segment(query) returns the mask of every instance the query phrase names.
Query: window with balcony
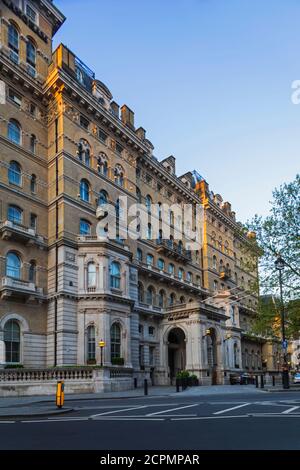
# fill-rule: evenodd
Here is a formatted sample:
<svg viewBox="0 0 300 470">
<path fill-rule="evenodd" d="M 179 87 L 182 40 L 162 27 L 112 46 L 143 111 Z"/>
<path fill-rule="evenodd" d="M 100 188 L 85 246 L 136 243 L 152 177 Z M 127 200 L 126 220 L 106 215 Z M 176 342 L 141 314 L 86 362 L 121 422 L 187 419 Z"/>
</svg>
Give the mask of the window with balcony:
<svg viewBox="0 0 300 470">
<path fill-rule="evenodd" d="M 8 179 L 9 183 L 16 185 L 21 186 L 22 180 L 22 173 L 21 166 L 16 161 L 12 161 L 11 163 L 10 161 L 8 172 Z"/>
<path fill-rule="evenodd" d="M 181 280 L 183 280 L 184 274 L 184 270 L 183 268 L 179 268 L 178 271 L 178 278 Z"/>
<path fill-rule="evenodd" d="M 142 283 L 140 281 L 138 284 L 138 298 L 139 302 L 143 303 L 144 301 L 144 287 Z"/>
<path fill-rule="evenodd" d="M 7 136 L 10 141 L 18 145 L 21 145 L 21 127 L 17 120 L 11 119 L 8 124 L 8 129 Z"/>
<path fill-rule="evenodd" d="M 175 293 L 171 293 L 169 299 L 169 306 L 171 306 L 175 305 L 176 301 L 176 297 Z"/>
<path fill-rule="evenodd" d="M 20 350 L 21 336 L 19 323 L 15 320 L 10 320 L 5 323 L 4 330 L 5 357 L 5 361 L 9 364 L 18 363 L 20 362 Z"/>
<path fill-rule="evenodd" d="M 190 283 L 192 283 L 193 279 L 193 274 L 191 272 L 187 272 L 186 275 L 186 281 Z"/>
<path fill-rule="evenodd" d="M 158 296 L 158 305 L 160 308 L 164 308 L 165 304 L 165 301 L 166 295 L 164 290 L 160 290 Z"/>
<path fill-rule="evenodd" d="M 83 179 L 80 183 L 80 199 L 85 202 L 89 202 L 90 200 L 90 186 L 87 180 Z"/>
<path fill-rule="evenodd" d="M 137 250 L 137 260 L 140 262 L 144 261 L 143 260 L 143 253 L 141 249 L 139 247 Z"/>
<path fill-rule="evenodd" d="M 153 305 L 154 301 L 155 293 L 154 288 L 151 286 L 150 285 L 147 289 L 146 298 L 146 303 L 149 305 Z"/>
<path fill-rule="evenodd" d="M 110 276 L 110 283 L 111 287 L 116 289 L 120 289 L 121 283 L 121 273 L 120 264 L 117 262 L 113 262 L 111 263 Z"/>
<path fill-rule="evenodd" d="M 21 260 L 19 256 L 15 253 L 13 252 L 9 252 L 6 257 L 6 276 L 16 279 L 20 279 L 21 277 Z"/>
<path fill-rule="evenodd" d="M 158 258 L 157 265 L 157 266 L 160 271 L 164 271 L 165 265 L 165 264 L 164 260 L 160 258 L 159 260 Z"/>
<path fill-rule="evenodd" d="M 10 59 L 17 64 L 19 63 L 19 32 L 15 25 L 11 23 L 10 22 L 8 29 L 8 46 L 10 50 Z"/>
<path fill-rule="evenodd" d="M 26 50 L 26 55 L 27 71 L 34 79 L 36 75 L 36 47 L 31 39 L 27 39 Z"/>
<path fill-rule="evenodd" d="M 80 235 L 87 236 L 91 234 L 91 225 L 87 220 L 83 219 L 81 219 L 80 222 L 80 229 L 79 231 Z"/>
<path fill-rule="evenodd" d="M 168 267 L 168 273 L 173 276 L 175 272 L 175 267 L 171 262 Z"/>
<path fill-rule="evenodd" d="M 23 211 L 19 207 L 14 205 L 10 205 L 8 208 L 8 220 L 13 223 L 16 224 L 22 224 Z"/>
<path fill-rule="evenodd" d="M 152 254 L 147 254 L 147 259 L 146 259 L 148 267 L 149 266 L 153 266 L 154 262 L 154 258 Z"/>
<path fill-rule="evenodd" d="M 180 297 L 180 302 L 181 304 L 185 304 L 186 300 L 185 302 L 185 297 L 183 296 Z"/>
</svg>

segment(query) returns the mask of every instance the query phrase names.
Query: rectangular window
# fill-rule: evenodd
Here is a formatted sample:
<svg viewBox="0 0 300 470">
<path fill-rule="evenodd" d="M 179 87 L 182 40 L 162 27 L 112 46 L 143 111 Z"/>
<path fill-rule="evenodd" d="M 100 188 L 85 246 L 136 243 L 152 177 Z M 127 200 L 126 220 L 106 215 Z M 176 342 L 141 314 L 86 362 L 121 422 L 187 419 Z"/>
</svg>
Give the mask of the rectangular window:
<svg viewBox="0 0 300 470">
<path fill-rule="evenodd" d="M 28 3 L 26 6 L 26 14 L 30 19 L 32 22 L 36 24 L 37 22 L 37 13 Z"/>
<path fill-rule="evenodd" d="M 37 110 L 36 106 L 32 103 L 30 103 L 29 106 L 29 113 L 34 117 L 36 117 L 37 111 Z"/>
<path fill-rule="evenodd" d="M 116 153 L 119 155 L 121 155 L 123 150 L 123 148 L 117 141 L 116 144 Z"/>
<path fill-rule="evenodd" d="M 9 89 L 8 96 L 9 100 L 11 101 L 18 106 L 21 107 L 22 101 L 22 97 L 16 93 L 11 89 Z"/>
<path fill-rule="evenodd" d="M 80 115 L 80 126 L 87 130 L 88 130 L 89 126 L 89 120 L 84 117 L 85 116 Z"/>
<path fill-rule="evenodd" d="M 30 216 L 30 228 L 36 230 L 37 226 L 37 216 L 35 214 L 31 213 Z"/>
<path fill-rule="evenodd" d="M 107 138 L 107 134 L 100 129 L 98 131 L 99 140 L 104 143 L 106 143 Z"/>
</svg>

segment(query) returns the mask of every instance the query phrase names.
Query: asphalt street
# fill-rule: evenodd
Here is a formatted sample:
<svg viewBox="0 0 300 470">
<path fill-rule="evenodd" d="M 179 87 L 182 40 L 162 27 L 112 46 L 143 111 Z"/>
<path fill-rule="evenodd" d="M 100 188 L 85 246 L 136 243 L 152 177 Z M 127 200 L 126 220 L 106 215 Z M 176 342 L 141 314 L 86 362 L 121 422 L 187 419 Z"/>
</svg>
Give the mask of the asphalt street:
<svg viewBox="0 0 300 470">
<path fill-rule="evenodd" d="M 68 401 L 68 407 L 72 407 L 73 411 L 65 415 L 23 419 L 0 419 L 0 449 L 60 449 L 131 450 L 222 449 L 234 450 L 241 449 L 300 449 L 299 427 L 300 423 L 300 392 L 286 393 L 239 394 L 227 396 L 183 397 L 177 395 L 166 397 L 147 397 L 124 399 L 78 400 Z"/>
</svg>

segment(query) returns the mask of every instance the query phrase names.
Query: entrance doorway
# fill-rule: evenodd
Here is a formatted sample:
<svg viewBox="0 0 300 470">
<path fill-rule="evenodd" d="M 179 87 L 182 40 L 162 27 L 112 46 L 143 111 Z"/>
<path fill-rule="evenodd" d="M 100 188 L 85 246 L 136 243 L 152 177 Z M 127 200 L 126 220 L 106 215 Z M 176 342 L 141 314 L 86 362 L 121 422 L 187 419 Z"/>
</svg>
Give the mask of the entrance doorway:
<svg viewBox="0 0 300 470">
<path fill-rule="evenodd" d="M 180 328 L 174 328 L 169 332 L 168 339 L 168 365 L 170 373 L 170 381 L 173 385 L 176 377 L 176 374 L 182 370 L 185 370 L 186 364 L 186 340 L 184 331 Z"/>
</svg>

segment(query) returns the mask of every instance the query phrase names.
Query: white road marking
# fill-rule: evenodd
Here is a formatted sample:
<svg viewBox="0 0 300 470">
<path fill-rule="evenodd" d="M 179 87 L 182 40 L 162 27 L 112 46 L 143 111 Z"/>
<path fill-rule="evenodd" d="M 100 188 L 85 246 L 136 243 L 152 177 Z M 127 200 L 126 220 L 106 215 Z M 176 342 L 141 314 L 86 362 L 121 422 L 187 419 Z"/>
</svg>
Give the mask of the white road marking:
<svg viewBox="0 0 300 470">
<path fill-rule="evenodd" d="M 68 419 L 70 418 L 53 418 L 37 420 L 26 420 L 19 421 L 22 423 L 46 423 L 61 422 L 80 421 L 86 421 L 90 418 L 86 417 L 80 417 L 82 418 L 77 417 L 79 418 Z"/>
<path fill-rule="evenodd" d="M 220 419 L 224 419 L 243 418 L 247 418 L 250 416 L 246 415 L 230 415 L 228 416 L 208 416 L 185 418 L 172 418 L 171 421 L 184 420 L 208 420 Z"/>
<path fill-rule="evenodd" d="M 198 406 L 198 403 L 195 404 L 189 405 L 188 405 L 175 408 L 170 409 L 157 412 L 148 414 L 145 416 L 149 417 L 165 413 L 172 412 L 177 410 L 184 409 L 192 407 Z"/>
<path fill-rule="evenodd" d="M 164 418 L 155 418 L 137 417 L 129 417 L 123 416 L 125 417 L 117 416 L 119 417 L 113 416 L 103 416 L 105 417 L 101 417 L 97 418 L 97 420 L 118 421 L 164 421 Z"/>
<path fill-rule="evenodd" d="M 0 424 L 11 424 L 15 423 L 15 421 L 0 421 Z"/>
<path fill-rule="evenodd" d="M 250 403 L 246 403 L 233 407 L 223 410 L 218 411 L 212 414 L 217 415 L 222 414 L 227 412 L 230 411 L 244 407 L 250 405 Z"/>
<path fill-rule="evenodd" d="M 281 414 L 288 414 L 299 408 L 299 406 L 295 406 L 293 407 L 288 409 L 282 412 Z"/>
<path fill-rule="evenodd" d="M 90 416 L 91 419 L 99 417 L 97 416 L 102 416 L 116 413 L 121 412 L 123 412 L 135 410 L 145 408 L 147 408 L 147 405 L 142 405 L 144 406 L 137 406 L 124 409 L 120 409 L 97 414 Z"/>
</svg>

